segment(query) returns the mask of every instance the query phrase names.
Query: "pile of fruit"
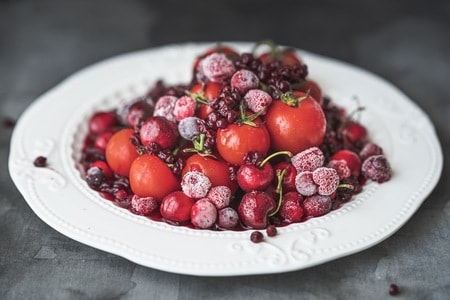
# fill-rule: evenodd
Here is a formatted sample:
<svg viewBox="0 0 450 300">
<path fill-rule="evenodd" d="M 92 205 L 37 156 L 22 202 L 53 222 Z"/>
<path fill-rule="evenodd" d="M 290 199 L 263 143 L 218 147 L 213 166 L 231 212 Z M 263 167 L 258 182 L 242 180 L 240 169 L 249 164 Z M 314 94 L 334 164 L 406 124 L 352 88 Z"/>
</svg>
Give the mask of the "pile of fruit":
<svg viewBox="0 0 450 300">
<path fill-rule="evenodd" d="M 191 82 L 170 86 L 160 79 L 144 96 L 121 103 L 114 111 L 95 111 L 88 122 L 89 131 L 85 139 L 80 162 L 84 169 L 86 183 L 105 198 L 137 214 L 146 216 L 154 220 L 201 229 L 226 230 L 261 229 L 305 221 L 325 214 L 347 202 L 362 189 L 363 185 L 369 180 L 381 183 L 391 178 L 391 168 L 380 146 L 369 140 L 367 130 L 355 117 L 363 110 L 359 106 L 350 114 L 323 95 L 319 84 L 309 78 L 307 66 L 293 49 L 285 48 L 267 42 L 256 44 L 252 53 L 239 53 L 229 46 L 217 45 L 196 58 L 193 63 Z"/>
</svg>

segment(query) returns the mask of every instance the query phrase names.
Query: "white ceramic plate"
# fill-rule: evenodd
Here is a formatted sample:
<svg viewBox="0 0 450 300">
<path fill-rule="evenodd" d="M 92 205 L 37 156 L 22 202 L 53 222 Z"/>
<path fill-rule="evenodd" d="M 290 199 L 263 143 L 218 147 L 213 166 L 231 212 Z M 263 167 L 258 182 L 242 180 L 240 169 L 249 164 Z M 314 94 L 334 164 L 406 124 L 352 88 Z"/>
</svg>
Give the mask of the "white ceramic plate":
<svg viewBox="0 0 450 300">
<path fill-rule="evenodd" d="M 310 69 L 310 77 L 316 80 L 333 100 L 351 110 L 356 107 L 355 98 L 366 108 L 361 120 L 370 129 L 370 137 L 383 147 L 393 169 L 393 178 L 388 182 L 380 185 L 373 183 L 366 185 L 363 192 L 341 208 L 322 217 L 280 228 L 277 236 L 258 244 L 252 243 L 249 238 L 250 232 L 218 232 L 173 226 L 135 215 L 105 200 L 88 188 L 81 176 L 77 164 L 89 117 L 95 110 L 114 107 L 122 100 L 141 95 L 160 77 L 170 83 L 189 82 L 192 60 L 212 44 L 184 44 L 167 46 L 124 55 L 98 63 L 75 74 L 37 99 L 22 115 L 13 133 L 9 162 L 11 177 L 32 209 L 42 220 L 61 233 L 73 239 L 99 249 L 122 256 L 141 265 L 176 273 L 212 276 L 275 273 L 306 268 L 366 249 L 384 240 L 400 228 L 414 213 L 436 185 L 442 170 L 442 152 L 432 124 L 425 114 L 400 91 L 382 79 L 353 66 L 309 53 L 298 51 Z M 40 154 L 48 157 L 49 168 L 35 168 L 32 161 Z M 250 51 L 252 43 L 233 43 L 234 48 L 243 51 Z"/>
</svg>

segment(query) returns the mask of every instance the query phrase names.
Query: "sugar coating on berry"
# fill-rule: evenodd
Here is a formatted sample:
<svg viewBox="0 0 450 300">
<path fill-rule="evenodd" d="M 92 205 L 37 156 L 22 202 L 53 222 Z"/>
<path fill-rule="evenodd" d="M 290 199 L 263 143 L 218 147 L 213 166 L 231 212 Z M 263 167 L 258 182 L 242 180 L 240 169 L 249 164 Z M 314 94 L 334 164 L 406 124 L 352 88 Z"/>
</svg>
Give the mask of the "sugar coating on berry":
<svg viewBox="0 0 450 300">
<path fill-rule="evenodd" d="M 225 54 L 221 53 L 213 53 L 204 58 L 200 63 L 199 68 L 200 73 L 206 77 L 210 81 L 217 82 L 221 82 L 232 75 L 235 71 L 235 68 L 233 62 L 227 58 Z"/>
<path fill-rule="evenodd" d="M 312 172 L 312 176 L 314 181 L 318 186 L 317 193 L 321 195 L 330 195 L 335 192 L 339 184 L 339 177 L 337 172 L 335 169 L 326 167 L 320 167 Z"/>
<path fill-rule="evenodd" d="M 387 159 L 384 155 L 374 155 L 367 158 L 363 163 L 361 168 L 363 176 L 372 180 L 376 182 L 381 183 L 389 180 L 392 174 L 392 170 L 390 165 Z"/>
<path fill-rule="evenodd" d="M 173 113 L 174 114 L 177 121 L 180 121 L 188 117 L 192 117 L 195 115 L 196 105 L 196 101 L 190 97 L 188 96 L 181 96 L 175 103 Z"/>
<path fill-rule="evenodd" d="M 327 165 L 327 167 L 335 169 L 337 172 L 340 180 L 341 179 L 345 179 L 351 176 L 351 171 L 345 160 L 331 160 Z"/>
<path fill-rule="evenodd" d="M 295 179 L 295 183 L 296 189 L 300 194 L 306 196 L 310 196 L 316 193 L 318 188 L 317 184 L 314 181 L 312 172 L 308 171 L 304 171 L 297 174 Z"/>
<path fill-rule="evenodd" d="M 283 194 L 282 205 L 279 214 L 284 220 L 290 223 L 300 222 L 304 214 L 304 209 L 303 211 L 302 205 L 303 197 L 299 194 L 295 192 L 290 192 L 284 195 Z"/>
<path fill-rule="evenodd" d="M 167 95 L 160 97 L 157 101 L 154 108 L 154 111 L 153 115 L 156 116 L 160 116 L 164 117 L 173 122 L 176 122 L 176 118 L 174 114 L 175 103 L 179 99 L 175 96 Z"/>
<path fill-rule="evenodd" d="M 260 113 L 261 115 L 265 115 L 269 106 L 270 106 L 273 100 L 271 96 L 266 92 L 258 89 L 251 89 L 245 94 L 244 99 L 247 105 L 248 109 L 255 113 Z"/>
<path fill-rule="evenodd" d="M 364 146 L 359 153 L 359 154 L 361 161 L 363 161 L 369 157 L 375 155 L 379 155 L 383 154 L 382 148 L 376 144 L 370 142 L 364 145 Z"/>
<path fill-rule="evenodd" d="M 234 209 L 230 207 L 226 207 L 224 208 L 219 210 L 218 212 L 218 216 L 217 223 L 220 228 L 226 229 L 230 229 L 234 228 L 238 225 L 239 221 L 239 217 L 237 211 Z"/>
<path fill-rule="evenodd" d="M 311 217 L 315 217 L 320 216 L 326 214 L 330 211 L 332 206 L 331 199 L 329 196 L 320 195 L 316 194 L 317 195 L 310 196 L 306 198 L 303 202 L 303 206 L 304 210 L 306 216 Z"/>
<path fill-rule="evenodd" d="M 133 212 L 134 212 L 141 215 L 147 215 L 152 212 L 156 210 L 159 206 L 158 201 L 152 197 L 140 197 L 134 194 L 131 200 L 131 204 Z"/>
<path fill-rule="evenodd" d="M 182 191 L 188 196 L 192 198 L 196 198 L 196 199 L 205 197 L 211 187 L 211 182 L 209 178 L 204 174 L 200 172 L 196 171 L 188 171 L 183 177 L 181 183 Z"/>
<path fill-rule="evenodd" d="M 231 86 L 235 88 L 242 94 L 244 94 L 249 91 L 249 90 L 258 88 L 259 84 L 259 79 L 256 74 L 249 70 L 243 69 L 241 69 L 234 73 L 232 77 L 231 78 L 231 83 L 230 81 Z"/>
<path fill-rule="evenodd" d="M 317 147 L 311 147 L 300 152 L 295 155 L 291 158 L 291 162 L 294 166 L 298 172 L 307 171 L 312 171 L 319 167 L 323 166 L 325 159 L 323 152 Z"/>
<path fill-rule="evenodd" d="M 214 204 L 212 204 L 208 199 L 204 198 L 195 202 L 191 209 L 191 222 L 194 226 L 198 228 L 205 229 L 211 227 L 216 222 L 217 216 L 217 210 Z"/>
<path fill-rule="evenodd" d="M 219 209 L 226 207 L 230 204 L 231 196 L 231 189 L 227 186 L 213 186 L 209 191 L 207 195 L 207 197 L 211 203 L 212 203 Z"/>
<path fill-rule="evenodd" d="M 181 137 L 187 140 L 193 140 L 194 137 L 199 135 L 201 133 L 201 129 L 204 125 L 204 121 L 197 117 L 189 117 L 182 119 L 178 124 L 178 130 Z"/>
</svg>

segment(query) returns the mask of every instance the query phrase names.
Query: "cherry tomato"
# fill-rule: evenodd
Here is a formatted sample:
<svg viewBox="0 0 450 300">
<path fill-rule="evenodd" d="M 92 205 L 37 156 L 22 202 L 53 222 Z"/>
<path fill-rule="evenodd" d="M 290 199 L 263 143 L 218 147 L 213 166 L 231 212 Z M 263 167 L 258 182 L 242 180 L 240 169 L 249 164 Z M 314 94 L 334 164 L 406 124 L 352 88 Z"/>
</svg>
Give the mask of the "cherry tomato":
<svg viewBox="0 0 450 300">
<path fill-rule="evenodd" d="M 129 173 L 130 167 L 133 162 L 139 155 L 137 151 L 135 146 L 131 142 L 131 137 L 134 133 L 134 130 L 130 128 L 119 130 L 119 131 L 112 135 L 108 142 L 106 146 L 105 152 L 106 160 L 111 169 L 116 173 L 122 176 L 128 177 Z"/>
<path fill-rule="evenodd" d="M 218 97 L 220 90 L 222 86 L 220 83 L 214 82 L 209 82 L 205 83 L 198 83 L 191 88 L 191 93 L 192 93 L 196 94 L 210 102 Z M 212 111 L 210 105 L 202 103 L 199 108 L 198 113 L 198 117 L 205 120 Z"/>
<path fill-rule="evenodd" d="M 152 197 L 159 201 L 168 194 L 172 192 L 180 189 L 180 185 L 179 181 L 172 171 L 161 159 L 154 155 L 149 154 L 145 154 L 135 159 L 135 160 L 131 166 L 129 176 L 131 191 L 140 197 Z"/>
<path fill-rule="evenodd" d="M 288 150 L 295 154 L 310 147 L 319 146 L 323 141 L 326 130 L 326 121 L 324 113 L 319 103 L 310 96 L 299 102 L 297 106 L 291 106 L 280 100 L 272 103 L 265 117 L 266 126 L 269 131 L 273 149 L 277 151 Z M 300 98 L 304 97 L 306 93 L 300 92 L 295 92 L 295 97 Z"/>
<path fill-rule="evenodd" d="M 182 173 L 182 175 L 190 171 L 197 171 L 202 173 L 206 175 L 210 180 L 213 186 L 222 186 L 220 185 L 228 186 L 231 190 L 233 194 L 237 190 L 237 181 L 231 179 L 229 165 L 227 162 L 221 159 L 216 159 L 212 157 L 202 156 L 198 154 L 194 154 L 187 159 L 184 167 Z"/>
<path fill-rule="evenodd" d="M 245 155 L 250 152 L 259 152 L 264 156 L 267 154 L 270 147 L 270 138 L 269 133 L 266 127 L 259 118 L 254 120 L 255 126 L 245 124 L 239 125 L 234 123 L 229 125 L 223 129 L 218 129 L 216 135 L 216 144 L 219 154 L 228 162 L 232 164 L 239 165 L 244 164 Z"/>
</svg>

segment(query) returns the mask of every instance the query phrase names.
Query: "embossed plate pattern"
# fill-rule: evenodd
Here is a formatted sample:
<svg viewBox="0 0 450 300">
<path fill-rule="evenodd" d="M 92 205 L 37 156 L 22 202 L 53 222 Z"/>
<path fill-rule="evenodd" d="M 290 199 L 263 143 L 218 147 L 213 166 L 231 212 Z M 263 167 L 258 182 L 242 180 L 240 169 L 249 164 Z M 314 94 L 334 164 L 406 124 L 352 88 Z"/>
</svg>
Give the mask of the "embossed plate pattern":
<svg viewBox="0 0 450 300">
<path fill-rule="evenodd" d="M 299 50 L 310 71 L 310 77 L 316 80 L 333 100 L 350 110 L 356 106 L 355 99 L 366 108 L 361 121 L 369 127 L 370 137 L 382 146 L 393 167 L 393 179 L 381 185 L 373 183 L 366 185 L 363 192 L 341 208 L 322 217 L 280 228 L 277 236 L 258 244 L 251 243 L 249 239 L 250 232 L 195 230 L 152 221 L 115 206 L 89 189 L 83 180 L 77 163 L 89 116 L 94 110 L 114 107 L 121 101 L 144 93 L 157 79 L 162 78 L 171 83 L 187 82 L 191 74 L 191 64 L 194 58 L 212 44 L 184 44 L 168 46 L 122 55 L 96 64 L 76 73 L 37 99 L 22 115 L 13 133 L 9 162 L 11 177 L 29 205 L 42 220 L 61 233 L 73 239 L 99 249 L 122 256 L 141 265 L 176 273 L 212 276 L 276 273 L 306 268 L 366 249 L 387 238 L 400 228 L 414 213 L 436 185 L 442 170 L 442 152 L 432 124 L 425 114 L 400 91 L 379 77 L 353 66 Z M 39 155 L 47 156 L 49 167 L 35 168 L 32 161 Z M 248 43 L 232 43 L 235 48 L 242 51 L 250 51 L 252 45 Z M 414 169 L 409 168 L 411 161 L 415 161 Z"/>
</svg>

